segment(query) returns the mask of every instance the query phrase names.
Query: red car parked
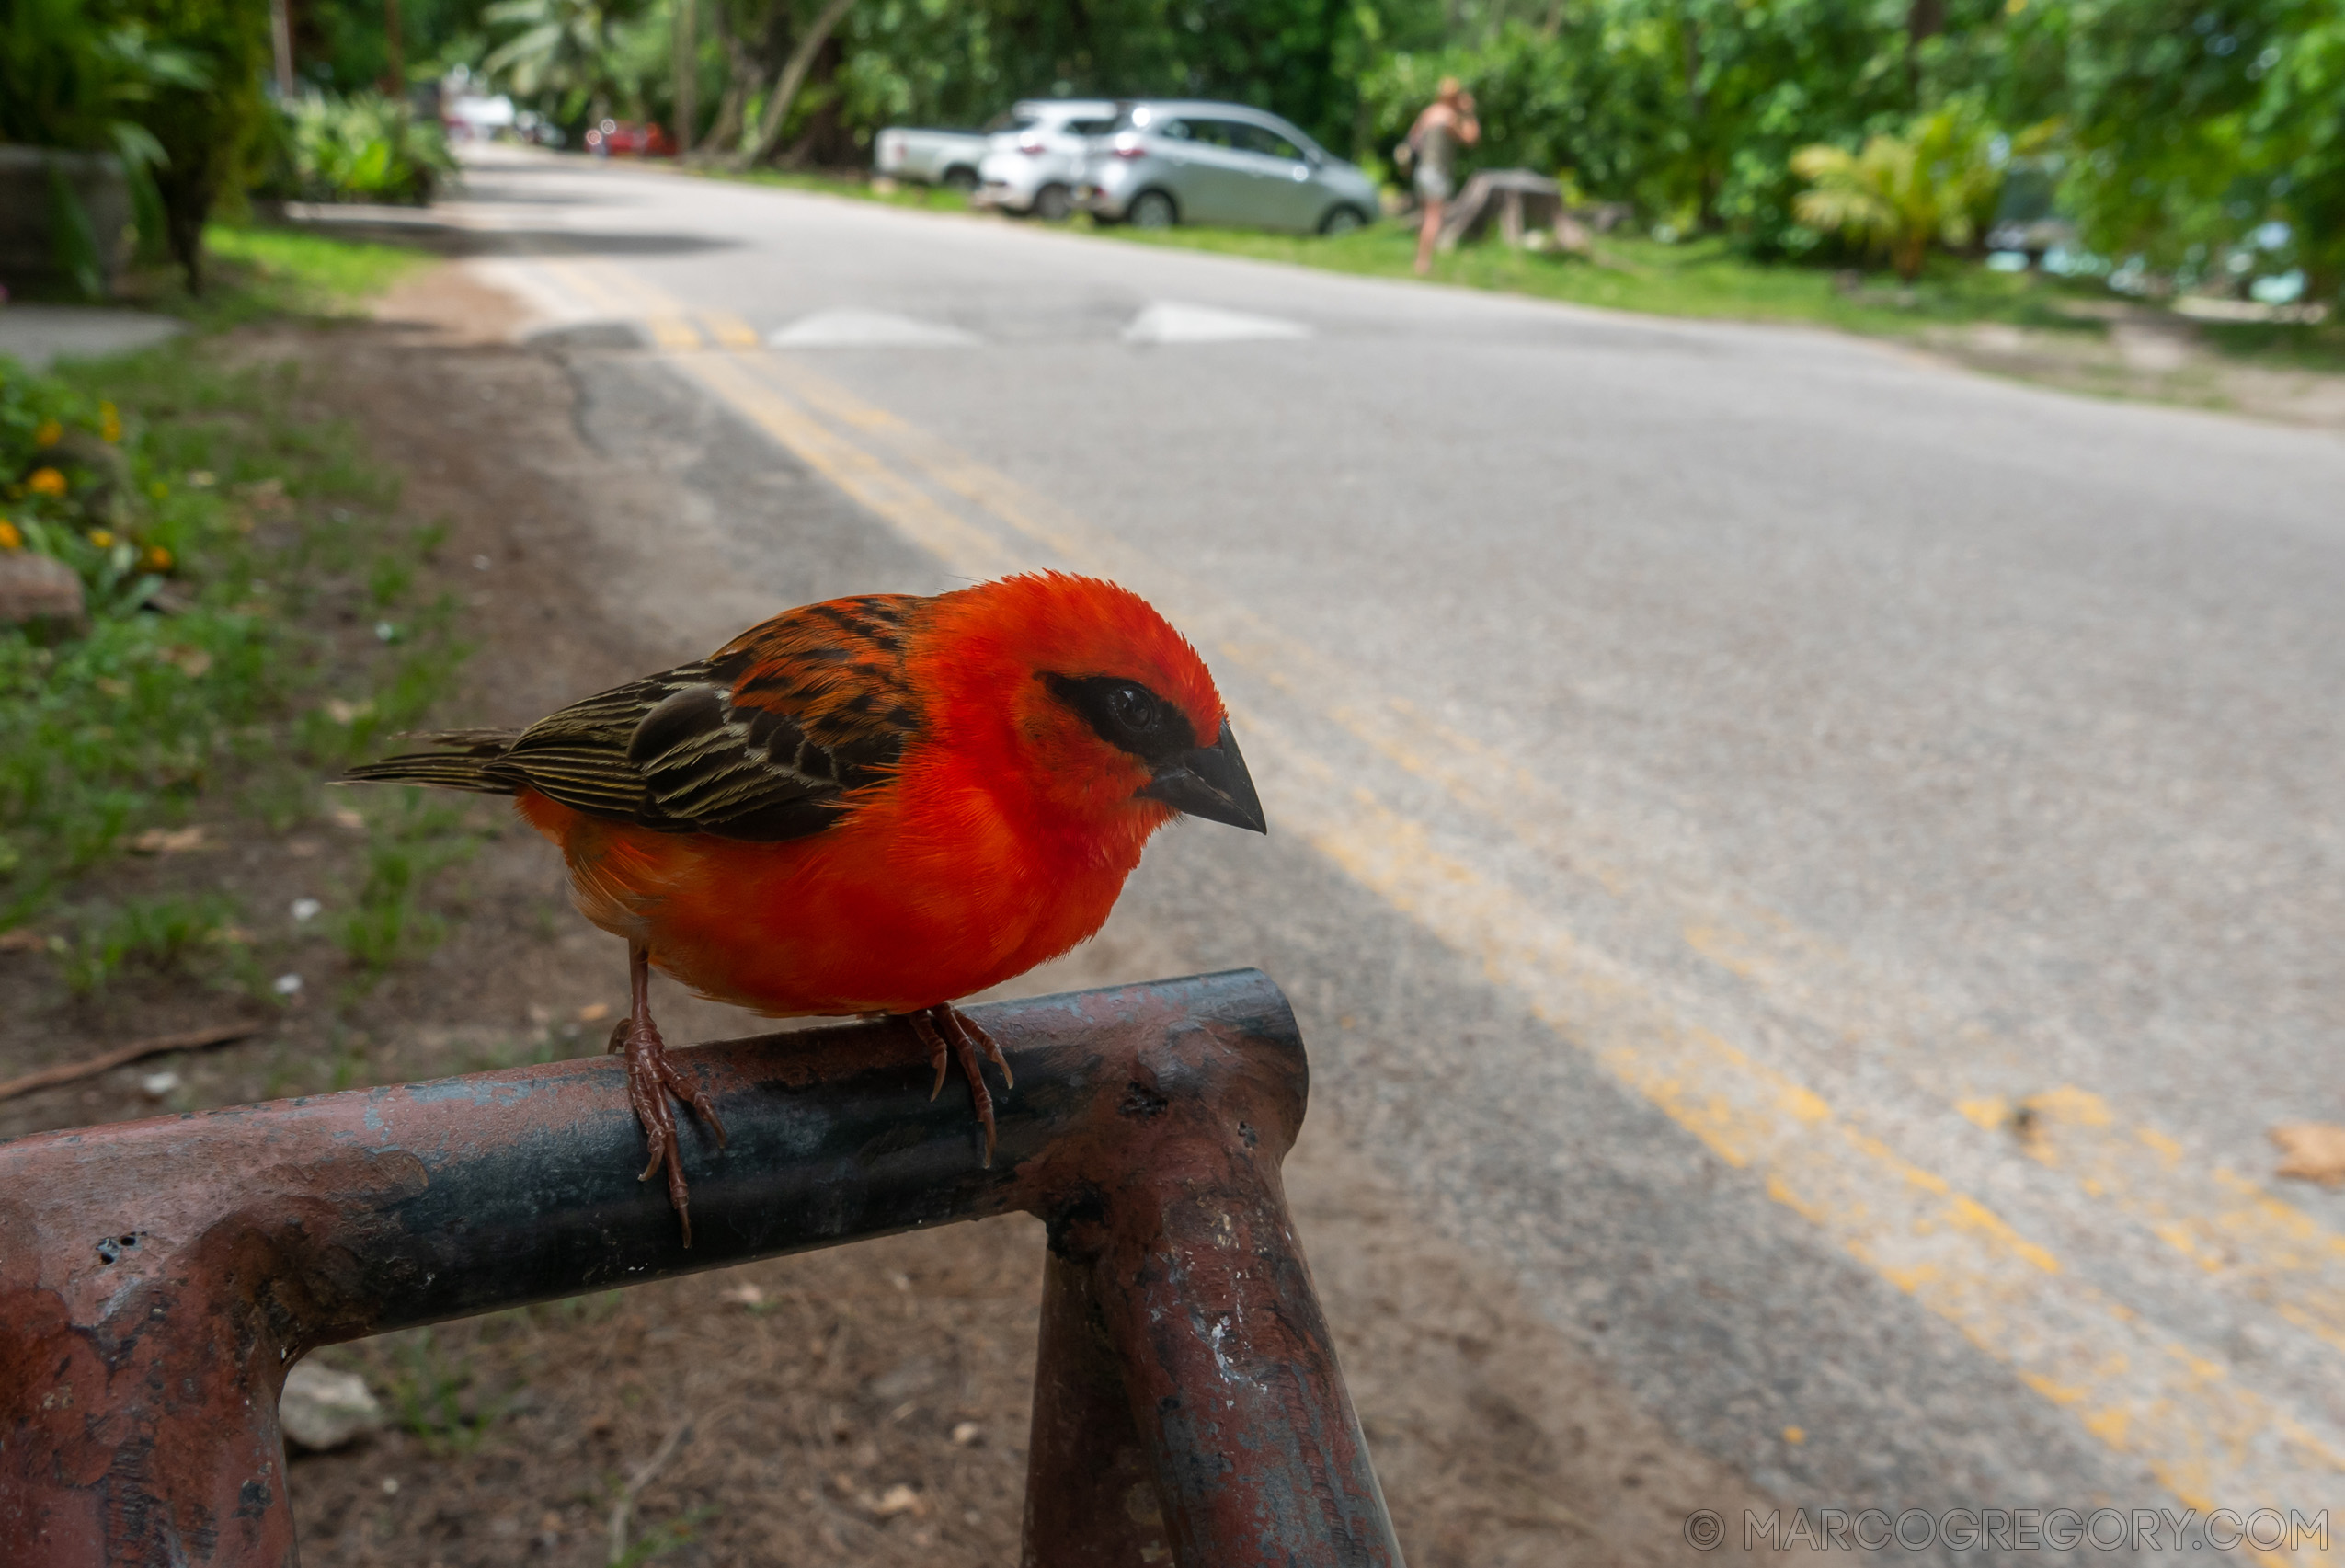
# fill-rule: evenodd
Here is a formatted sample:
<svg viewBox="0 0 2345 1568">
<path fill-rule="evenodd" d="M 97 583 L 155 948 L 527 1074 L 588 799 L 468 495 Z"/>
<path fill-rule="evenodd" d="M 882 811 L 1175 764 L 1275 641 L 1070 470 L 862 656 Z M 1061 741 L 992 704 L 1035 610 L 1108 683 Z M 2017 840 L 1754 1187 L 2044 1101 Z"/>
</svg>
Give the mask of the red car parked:
<svg viewBox="0 0 2345 1568">
<path fill-rule="evenodd" d="M 587 150 L 597 156 L 623 155 L 652 156 L 670 156 L 675 151 L 663 129 L 657 123 L 642 124 L 606 119 L 586 132 L 584 140 Z"/>
</svg>

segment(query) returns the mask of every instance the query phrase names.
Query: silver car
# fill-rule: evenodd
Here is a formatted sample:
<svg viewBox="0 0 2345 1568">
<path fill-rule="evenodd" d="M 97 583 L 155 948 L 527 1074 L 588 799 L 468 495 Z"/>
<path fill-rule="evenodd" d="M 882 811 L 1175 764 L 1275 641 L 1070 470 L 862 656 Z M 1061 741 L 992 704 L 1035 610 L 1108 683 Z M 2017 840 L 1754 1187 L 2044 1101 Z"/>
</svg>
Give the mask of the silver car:
<svg viewBox="0 0 2345 1568">
<path fill-rule="evenodd" d="M 1150 100 L 1130 104 L 1104 141 L 1095 143 L 1081 201 L 1101 220 L 1156 228 L 1187 223 L 1327 234 L 1347 232 L 1369 222 L 1379 212 L 1377 189 L 1362 170 L 1328 154 L 1294 126 L 1276 116 L 1243 105 L 1188 100 Z"/>
<path fill-rule="evenodd" d="M 1085 178 L 1092 142 L 1110 130 L 1118 119 L 1119 106 L 1104 100 L 1040 99 L 1021 101 L 1012 107 L 1011 127 L 993 135 L 978 168 L 980 184 L 974 199 L 980 204 L 1054 221 L 1064 219 L 1072 212 L 1075 192 Z"/>
</svg>

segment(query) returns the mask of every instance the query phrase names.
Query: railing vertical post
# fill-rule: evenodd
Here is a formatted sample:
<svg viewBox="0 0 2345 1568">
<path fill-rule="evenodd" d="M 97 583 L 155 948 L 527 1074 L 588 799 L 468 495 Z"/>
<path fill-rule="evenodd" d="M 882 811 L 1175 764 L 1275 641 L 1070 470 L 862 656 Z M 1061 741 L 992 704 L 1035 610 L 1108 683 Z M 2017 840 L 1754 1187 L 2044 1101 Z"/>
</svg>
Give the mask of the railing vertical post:
<svg viewBox="0 0 2345 1568">
<path fill-rule="evenodd" d="M 1020 1568 L 1096 1568 L 1104 1564 L 1172 1564 L 1172 1557 L 1150 1459 L 1135 1425 L 1125 1378 L 1101 1320 L 1088 1269 L 1053 1253 L 1046 1261 Z"/>
<path fill-rule="evenodd" d="M 1049 1214 L 1054 1275 L 1080 1265 L 1088 1278 L 1058 1287 L 1062 1303 L 1084 1296 L 1094 1305 L 1106 1363 L 1119 1370 L 1178 1568 L 1401 1568 L 1402 1560 L 1284 1197 L 1278 1167 L 1301 1123 L 1307 1079 L 1300 1053 L 1248 1052 L 1226 1035 L 1175 1031 L 1161 1048 L 1138 1054 L 1115 1109 L 1118 1127 L 1078 1154 L 1082 1178 L 1060 1183 L 1061 1205 Z M 1158 1561 L 1136 1555 L 1090 1560 L 1115 1563 Z"/>
<path fill-rule="evenodd" d="M 273 1250 L 252 1234 L 188 1261 L 188 1271 L 139 1282 L 104 1313 L 114 1332 L 89 1330 L 89 1291 L 42 1275 L 43 1252 L 31 1236 L 18 1234 L 0 1199 L 0 1407 L 16 1418 L 0 1445 L 0 1556 L 13 1568 L 85 1568 L 91 1564 L 236 1563 L 241 1568 L 273 1568 L 295 1561 L 295 1539 L 277 1409 L 284 1362 L 267 1311 L 267 1276 L 273 1272 Z M 92 1254 L 133 1253 L 146 1238 L 136 1229 L 86 1239 Z M 214 1288 L 224 1278 L 233 1293 L 223 1299 Z"/>
</svg>

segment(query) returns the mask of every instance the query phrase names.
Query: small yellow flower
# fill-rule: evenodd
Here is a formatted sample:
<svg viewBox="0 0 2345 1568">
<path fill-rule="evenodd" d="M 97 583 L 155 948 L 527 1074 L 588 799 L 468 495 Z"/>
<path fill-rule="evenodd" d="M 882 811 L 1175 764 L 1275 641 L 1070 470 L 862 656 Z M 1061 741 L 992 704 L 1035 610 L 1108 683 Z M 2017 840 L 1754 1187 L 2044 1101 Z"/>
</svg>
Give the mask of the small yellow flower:
<svg viewBox="0 0 2345 1568">
<path fill-rule="evenodd" d="M 66 494 L 68 487 L 67 482 L 61 471 L 54 467 L 44 466 L 32 474 L 28 482 L 29 488 L 35 493 L 56 497 L 62 497 Z"/>
<path fill-rule="evenodd" d="M 143 558 L 145 566 L 152 570 L 165 572 L 170 570 L 174 563 L 174 557 L 170 550 L 164 546 L 158 544 L 148 547 Z"/>
<path fill-rule="evenodd" d="M 21 532 L 7 520 L 0 518 L 0 549 L 14 550 L 21 548 L 23 544 Z"/>
<path fill-rule="evenodd" d="M 53 418 L 42 422 L 37 429 L 34 437 L 36 446 L 44 448 L 55 445 L 62 439 L 63 428 L 61 422 Z"/>
<path fill-rule="evenodd" d="M 98 529 L 88 532 L 87 538 L 91 544 L 101 550 L 110 548 L 115 542 L 115 537 L 109 530 Z"/>
<path fill-rule="evenodd" d="M 100 432 L 103 440 L 109 443 L 119 442 L 122 433 L 122 427 L 118 409 L 109 400 L 99 405 L 100 423 Z"/>
<path fill-rule="evenodd" d="M 151 482 L 149 487 L 149 491 L 152 498 L 159 500 L 166 497 L 168 493 L 168 486 L 165 482 L 158 479 Z"/>
</svg>

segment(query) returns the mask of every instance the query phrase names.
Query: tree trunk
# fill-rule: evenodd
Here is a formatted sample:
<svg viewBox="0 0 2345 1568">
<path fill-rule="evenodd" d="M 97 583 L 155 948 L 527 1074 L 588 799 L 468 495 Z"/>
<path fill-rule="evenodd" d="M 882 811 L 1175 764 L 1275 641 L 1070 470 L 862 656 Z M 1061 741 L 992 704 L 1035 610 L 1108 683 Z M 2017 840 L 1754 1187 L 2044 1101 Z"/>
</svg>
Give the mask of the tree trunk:
<svg viewBox="0 0 2345 1568">
<path fill-rule="evenodd" d="M 280 101 L 290 103 L 294 92 L 293 71 L 293 50 L 290 14 L 290 0 L 270 0 L 270 14 L 274 78 Z"/>
<path fill-rule="evenodd" d="M 726 84 L 712 125 L 702 143 L 701 161 L 715 162 L 739 139 L 744 108 L 757 74 L 746 45 L 730 26 L 727 8 L 720 4 L 713 6 L 711 13 L 726 63 Z"/>
<path fill-rule="evenodd" d="M 766 103 L 763 117 L 752 138 L 746 139 L 740 155 L 735 159 L 735 167 L 751 167 L 770 156 L 783 132 L 788 112 L 821 46 L 852 5 L 854 0 L 829 0 L 818 17 L 796 45 L 777 79 Z"/>
<path fill-rule="evenodd" d="M 387 63 L 388 93 L 395 98 L 405 99 L 406 83 L 400 13 L 398 0 L 384 0 L 385 39 Z"/>
<path fill-rule="evenodd" d="M 1910 0 L 1907 16 L 1907 36 L 1906 63 L 1910 92 L 1917 108 L 1921 106 L 1920 51 L 1925 40 L 1943 31 L 1945 27 L 1945 0 Z"/>
<path fill-rule="evenodd" d="M 1893 269 L 1902 281 L 1909 286 L 1916 280 L 1922 272 L 1927 254 L 1927 239 L 1915 233 L 1900 236 L 1893 247 L 1892 261 Z"/>
<path fill-rule="evenodd" d="M 1722 186 L 1722 176 L 1706 139 L 1706 96 L 1700 83 L 1703 63 L 1699 31 L 1694 18 L 1689 13 L 1682 18 L 1686 90 L 1694 133 L 1693 138 L 1699 183 L 1697 226 L 1704 231 L 1715 226 L 1717 197 Z"/>
<path fill-rule="evenodd" d="M 678 0 L 674 45 L 674 93 L 675 144 L 679 159 L 688 157 L 692 150 L 696 116 L 697 55 L 694 0 Z"/>
</svg>

